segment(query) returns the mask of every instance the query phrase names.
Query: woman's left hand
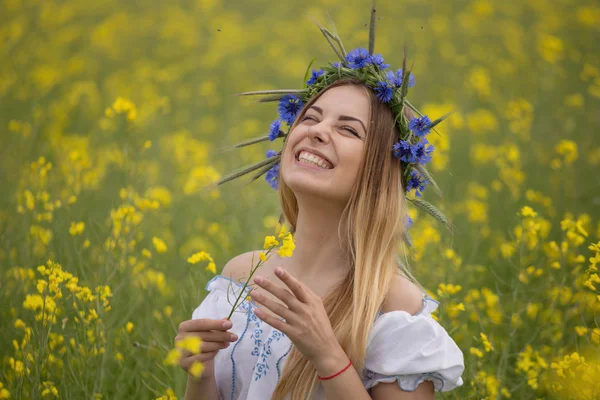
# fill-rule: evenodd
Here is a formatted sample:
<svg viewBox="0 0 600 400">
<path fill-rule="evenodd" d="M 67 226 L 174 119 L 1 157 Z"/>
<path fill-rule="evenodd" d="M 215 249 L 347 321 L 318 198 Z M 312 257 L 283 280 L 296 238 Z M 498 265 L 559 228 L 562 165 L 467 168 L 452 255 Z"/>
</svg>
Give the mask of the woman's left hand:
<svg viewBox="0 0 600 400">
<path fill-rule="evenodd" d="M 343 366 L 348 362 L 348 358 L 336 338 L 321 299 L 309 288 L 280 267 L 276 267 L 275 273 L 278 277 L 289 289 L 284 288 L 264 278 L 257 276 L 253 279 L 255 283 L 275 296 L 283 302 L 285 306 L 262 295 L 253 290 L 250 295 L 254 300 L 275 314 L 285 319 L 285 322 L 257 308 L 254 312 L 263 321 L 287 335 L 297 348 L 317 369 L 319 373 L 327 374 L 331 370 L 335 371 Z"/>
</svg>

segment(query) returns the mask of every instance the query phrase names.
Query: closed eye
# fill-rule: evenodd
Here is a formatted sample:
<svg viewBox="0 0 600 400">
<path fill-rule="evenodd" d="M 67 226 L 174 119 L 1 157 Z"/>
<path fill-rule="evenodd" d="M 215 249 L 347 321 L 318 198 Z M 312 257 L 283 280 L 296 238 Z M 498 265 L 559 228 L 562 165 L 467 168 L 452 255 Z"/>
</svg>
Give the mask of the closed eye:
<svg viewBox="0 0 600 400">
<path fill-rule="evenodd" d="M 349 126 L 342 126 L 341 128 L 349 132 L 355 136 L 361 139 L 362 139 L 360 135 L 357 133 L 355 129 Z M 309 115 L 305 115 L 302 120 L 303 122 L 307 120 L 311 120 L 316 122 L 320 122 L 313 116 Z"/>
</svg>

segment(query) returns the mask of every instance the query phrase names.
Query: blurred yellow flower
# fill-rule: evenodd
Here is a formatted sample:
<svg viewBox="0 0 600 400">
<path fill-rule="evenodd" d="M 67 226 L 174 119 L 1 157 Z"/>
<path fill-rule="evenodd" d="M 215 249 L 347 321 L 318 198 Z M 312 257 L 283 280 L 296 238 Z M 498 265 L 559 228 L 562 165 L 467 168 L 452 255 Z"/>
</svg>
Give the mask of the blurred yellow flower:
<svg viewBox="0 0 600 400">
<path fill-rule="evenodd" d="M 211 272 L 211 273 L 215 274 L 217 273 L 216 266 L 212 257 L 210 254 L 204 251 L 201 251 L 196 253 L 189 257 L 188 256 L 187 262 L 191 264 L 195 264 L 202 261 L 209 261 L 208 266 L 207 264 L 206 270 Z"/>
<path fill-rule="evenodd" d="M 175 349 L 170 350 L 163 362 L 166 365 L 171 366 L 177 366 L 181 357 L 181 353 L 179 349 L 175 347 Z"/>
<path fill-rule="evenodd" d="M 152 242 L 157 253 L 164 253 L 168 250 L 165 242 L 161 239 L 157 237 L 153 237 L 152 240 Z"/>
<path fill-rule="evenodd" d="M 183 340 L 179 340 L 176 344 L 176 349 L 183 349 L 188 351 L 193 354 L 199 354 L 201 349 L 202 341 L 200 337 L 196 336 L 186 336 Z"/>
<path fill-rule="evenodd" d="M 475 357 L 482 358 L 483 356 L 483 352 L 479 349 L 478 348 L 470 347 L 470 352 L 471 354 L 477 356 Z"/>
<path fill-rule="evenodd" d="M 71 222 L 71 225 L 69 229 L 69 233 L 71 236 L 75 236 L 80 235 L 83 233 L 85 226 L 84 222 Z"/>
<path fill-rule="evenodd" d="M 528 206 L 523 206 L 520 211 L 520 215 L 523 217 L 537 217 L 537 214 L 532 208 Z"/>
<path fill-rule="evenodd" d="M 134 328 L 134 324 L 131 322 L 127 322 L 125 328 L 125 329 L 128 334 L 132 332 Z"/>
<path fill-rule="evenodd" d="M 201 376 L 204 370 L 204 365 L 198 361 L 194 361 L 188 371 L 193 377 L 198 378 Z"/>
<path fill-rule="evenodd" d="M 484 348 L 486 352 L 490 352 L 494 350 L 494 348 L 486 335 L 482 332 L 480 332 L 480 337 L 482 341 Z"/>
</svg>

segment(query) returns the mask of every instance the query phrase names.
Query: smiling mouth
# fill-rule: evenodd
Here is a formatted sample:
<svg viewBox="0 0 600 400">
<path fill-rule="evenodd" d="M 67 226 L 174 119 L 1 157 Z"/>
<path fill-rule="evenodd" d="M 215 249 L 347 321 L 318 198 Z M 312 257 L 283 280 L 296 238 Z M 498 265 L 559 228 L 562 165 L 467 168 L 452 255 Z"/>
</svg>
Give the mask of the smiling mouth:
<svg viewBox="0 0 600 400">
<path fill-rule="evenodd" d="M 333 169 L 333 165 L 328 161 L 322 157 L 305 150 L 300 150 L 295 158 L 298 163 L 300 163 L 316 167 L 320 169 L 328 170 L 329 169 Z"/>
</svg>

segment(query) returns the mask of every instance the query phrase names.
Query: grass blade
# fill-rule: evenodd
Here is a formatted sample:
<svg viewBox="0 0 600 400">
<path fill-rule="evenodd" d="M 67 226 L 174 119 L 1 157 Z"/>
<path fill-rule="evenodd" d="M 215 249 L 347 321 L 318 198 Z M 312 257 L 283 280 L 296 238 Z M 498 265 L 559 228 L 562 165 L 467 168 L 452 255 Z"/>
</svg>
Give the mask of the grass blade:
<svg viewBox="0 0 600 400">
<path fill-rule="evenodd" d="M 433 187 L 436 193 L 441 198 L 443 198 L 443 194 L 441 190 L 427 169 L 422 165 L 417 163 L 414 167 Z"/>
<path fill-rule="evenodd" d="M 444 224 L 452 233 L 454 228 L 451 222 L 447 219 L 445 215 L 430 203 L 424 200 L 418 198 L 414 199 L 407 198 L 407 200 L 414 204 L 420 209 L 433 217 Z"/>
<path fill-rule="evenodd" d="M 376 30 L 376 15 L 375 0 L 372 1 L 371 14 L 370 20 L 369 35 L 369 54 L 373 55 L 374 51 L 375 42 Z"/>
<path fill-rule="evenodd" d="M 302 93 L 306 90 L 304 89 L 275 89 L 271 90 L 261 90 L 257 91 L 245 92 L 237 94 L 237 96 L 243 96 L 260 95 L 279 94 L 283 95 L 290 94 L 295 94 Z"/>
<path fill-rule="evenodd" d="M 273 161 L 273 163 L 267 165 L 261 169 L 260 169 L 258 173 L 254 175 L 248 183 L 249 184 L 260 178 L 262 176 L 268 171 L 275 165 L 280 161 Z"/>
<path fill-rule="evenodd" d="M 232 173 L 221 179 L 215 183 L 206 186 L 203 190 L 209 190 L 230 181 L 247 174 L 260 168 L 273 162 L 274 158 L 275 159 L 279 160 L 281 156 L 277 154 L 277 156 L 269 158 L 254 164 Z"/>
<path fill-rule="evenodd" d="M 308 81 L 311 69 L 312 66 L 316 59 L 317 58 L 313 58 L 309 64 L 305 72 L 304 79 L 304 86 L 305 88 L 309 86 L 307 84 L 306 82 Z"/>
</svg>

